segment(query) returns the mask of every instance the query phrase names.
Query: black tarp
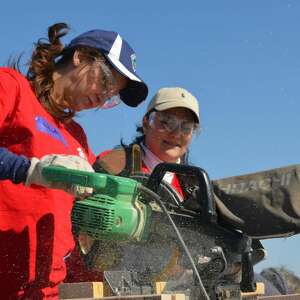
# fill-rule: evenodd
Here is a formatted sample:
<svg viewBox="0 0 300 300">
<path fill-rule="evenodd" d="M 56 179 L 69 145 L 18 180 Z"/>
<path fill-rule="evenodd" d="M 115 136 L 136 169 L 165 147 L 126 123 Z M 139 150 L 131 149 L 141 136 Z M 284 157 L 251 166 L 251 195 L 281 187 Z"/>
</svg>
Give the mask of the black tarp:
<svg viewBox="0 0 300 300">
<path fill-rule="evenodd" d="M 285 167 L 279 168 L 238 176 L 230 177 L 212 181 L 213 187 L 217 200 L 217 205 L 221 219 L 226 222 L 241 230 L 252 237 L 265 238 L 289 236 L 300 232 L 300 165 L 293 165 Z"/>
</svg>

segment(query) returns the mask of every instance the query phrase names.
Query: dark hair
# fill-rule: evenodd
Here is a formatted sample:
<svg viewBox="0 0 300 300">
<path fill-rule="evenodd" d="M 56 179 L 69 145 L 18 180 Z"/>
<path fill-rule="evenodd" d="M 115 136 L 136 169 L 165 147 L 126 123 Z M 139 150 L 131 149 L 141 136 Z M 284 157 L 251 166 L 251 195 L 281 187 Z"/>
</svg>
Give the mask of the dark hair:
<svg viewBox="0 0 300 300">
<path fill-rule="evenodd" d="M 21 73 L 21 69 L 20 64 L 23 54 L 22 52 L 21 54 L 17 55 L 18 56 L 11 55 L 7 61 L 5 65 L 10 68 L 14 69 Z"/>
<path fill-rule="evenodd" d="M 75 50 L 80 50 L 80 56 L 84 59 L 98 59 L 105 62 L 105 59 L 99 51 L 93 48 L 87 47 L 65 48 L 60 39 L 68 33 L 70 27 L 65 23 L 56 23 L 48 28 L 48 39 L 39 39 L 32 54 L 27 74 L 27 78 L 30 82 L 35 92 L 36 96 L 50 114 L 63 121 L 70 120 L 75 114 L 74 110 L 64 101 L 59 101 L 51 96 L 51 93 L 53 89 L 53 73 L 57 68 L 57 67 L 67 63 L 72 60 Z"/>
</svg>

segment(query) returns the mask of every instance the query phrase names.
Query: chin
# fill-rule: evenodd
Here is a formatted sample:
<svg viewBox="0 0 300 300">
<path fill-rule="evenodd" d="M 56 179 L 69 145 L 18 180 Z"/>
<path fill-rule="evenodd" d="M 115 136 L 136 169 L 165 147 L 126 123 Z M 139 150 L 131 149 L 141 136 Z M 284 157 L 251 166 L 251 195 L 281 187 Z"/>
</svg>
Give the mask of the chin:
<svg viewBox="0 0 300 300">
<path fill-rule="evenodd" d="M 176 163 L 180 157 L 181 156 L 177 155 L 165 154 L 164 157 L 163 161 L 167 163 Z"/>
</svg>

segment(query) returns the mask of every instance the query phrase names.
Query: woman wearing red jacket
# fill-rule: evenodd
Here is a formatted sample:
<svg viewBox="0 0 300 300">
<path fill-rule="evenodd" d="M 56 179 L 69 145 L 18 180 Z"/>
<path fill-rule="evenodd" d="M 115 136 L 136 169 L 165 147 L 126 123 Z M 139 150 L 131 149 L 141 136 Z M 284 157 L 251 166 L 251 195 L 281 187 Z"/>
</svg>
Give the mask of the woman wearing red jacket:
<svg viewBox="0 0 300 300">
<path fill-rule="evenodd" d="M 84 131 L 73 119 L 77 111 L 85 109 L 114 106 L 121 100 L 130 106 L 136 106 L 146 98 L 148 90 L 146 85 L 135 73 L 135 53 L 126 41 L 116 32 L 97 30 L 88 31 L 78 36 L 65 46 L 61 43 L 60 38 L 68 32 L 68 26 L 62 22 L 48 28 L 48 40 L 41 39 L 37 42 L 29 65 L 28 73 L 25 77 L 14 68 L 0 68 L 0 213 L 0 279 L 1 299 L 58 299 L 57 285 L 65 278 L 66 270 L 64 259 L 74 246 L 71 230 L 70 213 L 74 199 L 72 194 L 79 196 L 92 191 L 85 188 L 49 182 L 42 176 L 42 170 L 45 166 L 56 165 L 74 169 L 93 171 L 91 165 L 95 158 L 88 144 Z"/>
</svg>

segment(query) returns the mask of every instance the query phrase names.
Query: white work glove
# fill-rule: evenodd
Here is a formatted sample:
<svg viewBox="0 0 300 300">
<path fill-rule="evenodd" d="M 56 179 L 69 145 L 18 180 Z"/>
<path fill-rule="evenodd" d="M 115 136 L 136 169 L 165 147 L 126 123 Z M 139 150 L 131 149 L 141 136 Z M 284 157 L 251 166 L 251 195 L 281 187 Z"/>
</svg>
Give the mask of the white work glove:
<svg viewBox="0 0 300 300">
<path fill-rule="evenodd" d="M 32 184 L 40 185 L 46 187 L 56 189 L 60 189 L 72 194 L 77 197 L 82 198 L 92 193 L 93 189 L 89 187 L 85 187 L 77 185 L 72 185 L 67 183 L 61 182 L 54 182 L 48 181 L 43 177 L 42 172 L 43 168 L 49 166 L 55 166 L 64 167 L 70 169 L 80 170 L 83 171 L 94 172 L 94 170 L 88 161 L 78 156 L 72 155 L 60 155 L 53 154 L 44 156 L 40 159 L 33 157 L 31 160 L 31 164 L 27 176 L 25 183 L 26 186 L 30 186 Z"/>
</svg>

